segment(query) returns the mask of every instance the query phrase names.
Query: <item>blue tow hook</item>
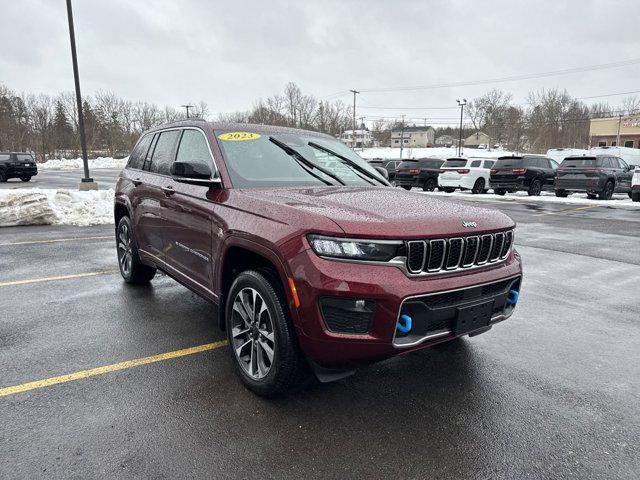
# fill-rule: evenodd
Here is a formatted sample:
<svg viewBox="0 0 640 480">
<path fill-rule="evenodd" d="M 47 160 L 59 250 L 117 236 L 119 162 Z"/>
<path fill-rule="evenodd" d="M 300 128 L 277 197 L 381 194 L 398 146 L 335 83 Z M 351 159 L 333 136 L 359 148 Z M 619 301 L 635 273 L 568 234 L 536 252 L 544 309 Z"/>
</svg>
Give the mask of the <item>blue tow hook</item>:
<svg viewBox="0 0 640 480">
<path fill-rule="evenodd" d="M 397 330 L 402 333 L 407 333 L 411 331 L 412 327 L 412 318 L 408 315 L 404 314 L 403 313 L 397 323 Z"/>
<path fill-rule="evenodd" d="M 514 305 L 518 302 L 519 296 L 519 292 L 515 290 L 510 290 L 508 294 L 507 301 L 507 303 Z"/>
</svg>

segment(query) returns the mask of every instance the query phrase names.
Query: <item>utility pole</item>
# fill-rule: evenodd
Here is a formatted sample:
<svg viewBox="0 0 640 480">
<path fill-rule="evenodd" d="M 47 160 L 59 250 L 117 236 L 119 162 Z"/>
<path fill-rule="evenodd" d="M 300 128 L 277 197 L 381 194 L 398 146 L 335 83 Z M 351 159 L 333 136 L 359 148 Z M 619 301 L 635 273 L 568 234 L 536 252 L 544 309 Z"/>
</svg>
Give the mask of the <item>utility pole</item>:
<svg viewBox="0 0 640 480">
<path fill-rule="evenodd" d="M 194 108 L 194 105 L 186 104 L 188 105 L 182 105 L 180 106 L 186 109 L 186 118 L 189 119 L 189 110 L 190 108 Z"/>
<path fill-rule="evenodd" d="M 617 133 L 616 146 L 619 147 L 620 147 L 620 132 L 622 115 L 620 114 L 619 113 L 619 117 L 617 129 Z"/>
<path fill-rule="evenodd" d="M 353 93 L 353 121 L 352 142 L 352 148 L 355 148 L 356 144 L 356 95 L 360 93 L 360 92 L 354 89 L 349 90 Z"/>
<path fill-rule="evenodd" d="M 82 105 L 77 57 L 72 9 L 71 0 L 66 0 L 72 60 L 73 66 L 75 87 L 76 99 L 78 114 L 78 123 L 84 171 L 84 175 L 79 186 L 79 190 L 97 190 L 99 185 L 90 177 L 89 171 L 87 151 L 83 112 Z"/>
<path fill-rule="evenodd" d="M 459 99 L 456 100 L 460 108 L 460 120 L 459 135 L 458 156 L 462 156 L 462 132 L 463 112 L 464 106 L 466 105 L 467 101 L 466 99 L 462 99 L 462 101 Z"/>
<path fill-rule="evenodd" d="M 405 115 L 402 115 L 401 129 L 400 148 L 400 160 L 402 160 L 403 150 L 404 130 L 404 121 Z"/>
</svg>

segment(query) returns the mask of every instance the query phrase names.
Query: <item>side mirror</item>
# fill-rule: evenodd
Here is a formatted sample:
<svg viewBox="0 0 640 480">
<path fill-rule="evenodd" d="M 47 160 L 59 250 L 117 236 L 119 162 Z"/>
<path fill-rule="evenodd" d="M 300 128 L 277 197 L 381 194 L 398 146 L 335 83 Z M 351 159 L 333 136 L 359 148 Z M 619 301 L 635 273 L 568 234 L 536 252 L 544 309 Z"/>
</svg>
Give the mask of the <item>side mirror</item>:
<svg viewBox="0 0 640 480">
<path fill-rule="evenodd" d="M 384 179 L 389 180 L 389 175 L 387 170 L 386 169 L 386 168 L 378 166 L 374 166 L 375 169 L 382 175 Z"/>
<path fill-rule="evenodd" d="M 194 185 L 207 186 L 212 187 L 219 186 L 221 182 L 220 178 L 216 177 L 212 178 L 212 172 L 208 165 L 198 162 L 174 162 L 170 168 L 170 172 L 173 179 L 177 182 Z"/>
</svg>

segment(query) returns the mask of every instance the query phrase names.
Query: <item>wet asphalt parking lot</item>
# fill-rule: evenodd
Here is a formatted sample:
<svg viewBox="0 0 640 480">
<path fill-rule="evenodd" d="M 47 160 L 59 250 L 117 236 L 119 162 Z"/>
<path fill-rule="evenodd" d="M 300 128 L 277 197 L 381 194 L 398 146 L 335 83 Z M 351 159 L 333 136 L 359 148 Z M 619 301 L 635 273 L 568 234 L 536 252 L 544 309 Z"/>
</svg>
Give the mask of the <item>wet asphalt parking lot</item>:
<svg viewBox="0 0 640 480">
<path fill-rule="evenodd" d="M 226 346 L 215 343 L 225 338 L 215 325 L 213 307 L 167 277 L 157 275 L 149 288 L 124 285 L 117 272 L 112 226 L 80 227 L 17 227 L 0 229 L 0 478 L 570 478 L 637 479 L 640 475 L 640 212 L 611 208 L 528 203 L 524 201 L 481 203 L 504 211 L 518 222 L 516 245 L 524 260 L 525 276 L 520 304 L 511 319 L 457 347 L 424 350 L 361 369 L 355 376 L 330 384 L 316 385 L 286 398 L 266 401 L 246 391 L 235 377 Z M 50 379 L 70 374 L 61 384 Z"/>
</svg>

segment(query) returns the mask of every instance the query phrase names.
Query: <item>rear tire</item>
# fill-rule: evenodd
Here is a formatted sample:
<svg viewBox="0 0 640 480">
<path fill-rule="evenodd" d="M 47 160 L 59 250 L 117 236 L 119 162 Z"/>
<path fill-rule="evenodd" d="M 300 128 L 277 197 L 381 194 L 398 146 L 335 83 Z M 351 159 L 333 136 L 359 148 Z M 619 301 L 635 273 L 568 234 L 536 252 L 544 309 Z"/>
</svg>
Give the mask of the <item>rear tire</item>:
<svg viewBox="0 0 640 480">
<path fill-rule="evenodd" d="M 7 177 L 5 172 L 1 170 L 0 171 L 0 183 L 5 183 L 7 181 Z"/>
<path fill-rule="evenodd" d="M 479 194 L 484 192 L 485 188 L 485 182 L 484 178 L 478 178 L 474 184 L 472 191 L 471 189 L 472 194 Z"/>
<path fill-rule="evenodd" d="M 565 198 L 570 194 L 565 190 L 555 190 L 555 196 L 558 197 Z"/>
<path fill-rule="evenodd" d="M 423 191 L 434 191 L 437 185 L 436 179 L 432 178 L 428 178 L 423 185 Z"/>
<path fill-rule="evenodd" d="M 632 192 L 631 198 L 633 202 L 640 202 L 640 191 L 636 191 Z"/>
<path fill-rule="evenodd" d="M 529 196 L 540 196 L 542 189 L 542 182 L 538 179 L 534 179 L 530 185 L 530 186 L 527 192 Z"/>
<path fill-rule="evenodd" d="M 498 188 L 499 189 L 494 189 L 494 193 L 498 195 L 503 196 L 506 194 L 506 189 Z"/>
<path fill-rule="evenodd" d="M 304 386 L 311 376 L 309 367 L 297 343 L 295 331 L 284 292 L 278 280 L 267 272 L 262 273 L 248 269 L 238 275 L 231 286 L 225 311 L 226 328 L 233 364 L 243 384 L 257 395 L 269 397 L 283 394 Z"/>
<path fill-rule="evenodd" d="M 23 176 L 19 178 L 22 180 L 20 181 L 25 182 L 29 182 L 31 178 L 31 176 Z"/>
<path fill-rule="evenodd" d="M 598 193 L 598 198 L 601 200 L 610 200 L 612 197 L 614 189 L 614 185 L 612 181 L 610 180 L 608 181 L 607 181 L 603 190 Z"/>
<path fill-rule="evenodd" d="M 116 238 L 118 261 L 120 272 L 125 282 L 132 284 L 147 284 L 156 275 L 156 268 L 144 265 L 140 260 L 138 251 L 129 217 L 125 216 L 120 219 L 116 232 Z"/>
</svg>

